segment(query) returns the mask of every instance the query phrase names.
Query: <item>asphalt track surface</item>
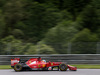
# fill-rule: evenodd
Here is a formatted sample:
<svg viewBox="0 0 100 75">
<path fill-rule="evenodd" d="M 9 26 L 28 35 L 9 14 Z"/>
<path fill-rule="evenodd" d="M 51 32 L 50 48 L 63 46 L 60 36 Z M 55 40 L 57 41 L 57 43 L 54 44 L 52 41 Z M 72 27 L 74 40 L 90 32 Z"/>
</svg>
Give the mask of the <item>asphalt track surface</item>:
<svg viewBox="0 0 100 75">
<path fill-rule="evenodd" d="M 16 72 L 12 69 L 8 69 L 10 70 L 0 70 L 0 75 L 100 75 L 100 69 L 79 69 L 76 71 L 28 71 Z"/>
</svg>

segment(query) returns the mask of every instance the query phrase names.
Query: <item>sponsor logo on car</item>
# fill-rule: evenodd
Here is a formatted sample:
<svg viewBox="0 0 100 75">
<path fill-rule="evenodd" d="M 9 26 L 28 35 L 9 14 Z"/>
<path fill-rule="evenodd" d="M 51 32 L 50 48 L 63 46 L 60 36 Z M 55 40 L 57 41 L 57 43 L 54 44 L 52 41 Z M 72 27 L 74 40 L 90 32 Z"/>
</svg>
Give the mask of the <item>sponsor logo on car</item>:
<svg viewBox="0 0 100 75">
<path fill-rule="evenodd" d="M 39 67 L 41 67 L 40 63 L 38 66 Z"/>
<path fill-rule="evenodd" d="M 33 68 L 36 68 L 38 66 L 33 66 Z"/>
<path fill-rule="evenodd" d="M 45 64 L 41 65 L 44 67 L 45 67 Z"/>
<path fill-rule="evenodd" d="M 50 64 L 53 65 L 53 63 Z"/>
<path fill-rule="evenodd" d="M 13 64 L 19 62 L 18 60 L 11 60 L 11 64 Z"/>
<path fill-rule="evenodd" d="M 31 61 L 28 62 L 31 63 Z"/>
</svg>

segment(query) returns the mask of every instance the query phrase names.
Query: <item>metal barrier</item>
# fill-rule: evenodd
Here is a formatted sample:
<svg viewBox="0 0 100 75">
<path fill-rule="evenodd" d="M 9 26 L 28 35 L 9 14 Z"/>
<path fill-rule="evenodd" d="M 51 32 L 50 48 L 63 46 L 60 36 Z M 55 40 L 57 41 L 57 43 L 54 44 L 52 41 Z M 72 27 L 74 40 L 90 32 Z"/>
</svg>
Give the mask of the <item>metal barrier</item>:
<svg viewBox="0 0 100 75">
<path fill-rule="evenodd" d="M 49 61 L 53 61 L 60 62 L 58 61 L 63 62 L 67 62 L 69 64 L 100 64 L 100 54 L 62 54 L 58 55 L 0 55 L 0 65 L 10 65 L 10 60 L 14 58 L 19 58 L 24 61 L 25 60 L 27 60 L 31 58 L 36 58 L 40 56 L 41 58 L 46 60 Z"/>
</svg>

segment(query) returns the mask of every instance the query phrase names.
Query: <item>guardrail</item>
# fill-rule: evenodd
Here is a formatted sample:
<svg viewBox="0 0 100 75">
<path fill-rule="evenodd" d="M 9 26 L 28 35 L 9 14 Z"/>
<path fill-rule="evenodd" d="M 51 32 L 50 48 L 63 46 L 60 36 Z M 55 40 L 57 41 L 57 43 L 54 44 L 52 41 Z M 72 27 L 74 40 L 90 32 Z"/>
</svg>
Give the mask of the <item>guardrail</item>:
<svg viewBox="0 0 100 75">
<path fill-rule="evenodd" d="M 50 61 L 63 62 L 67 62 L 69 64 L 100 64 L 100 54 L 61 54 L 59 55 L 0 55 L 0 65 L 10 65 L 10 60 L 14 58 L 20 58 L 22 61 L 27 60 L 31 58 L 36 58 L 40 56 L 41 58 L 47 60 L 47 62 Z"/>
</svg>

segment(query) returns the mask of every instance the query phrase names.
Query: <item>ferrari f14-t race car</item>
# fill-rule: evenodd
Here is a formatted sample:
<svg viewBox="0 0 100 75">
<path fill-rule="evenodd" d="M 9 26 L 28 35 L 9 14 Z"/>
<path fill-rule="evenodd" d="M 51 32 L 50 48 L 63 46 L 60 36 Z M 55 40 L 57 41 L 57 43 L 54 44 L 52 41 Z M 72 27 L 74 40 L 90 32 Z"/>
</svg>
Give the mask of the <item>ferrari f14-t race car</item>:
<svg viewBox="0 0 100 75">
<path fill-rule="evenodd" d="M 18 72 L 18 71 L 29 70 L 46 70 L 47 71 L 52 70 L 50 71 L 54 70 L 55 67 L 58 67 L 56 68 L 59 72 L 59 70 L 62 71 L 66 71 L 68 69 L 72 71 L 76 71 L 77 69 L 77 68 L 66 64 L 62 62 L 49 62 L 51 61 L 47 62 L 45 61 L 47 60 L 43 60 L 39 57 L 40 58 L 32 58 L 26 61 L 27 62 L 22 62 L 21 63 L 20 58 L 11 59 L 11 67 L 15 69 L 14 70 Z"/>
</svg>

